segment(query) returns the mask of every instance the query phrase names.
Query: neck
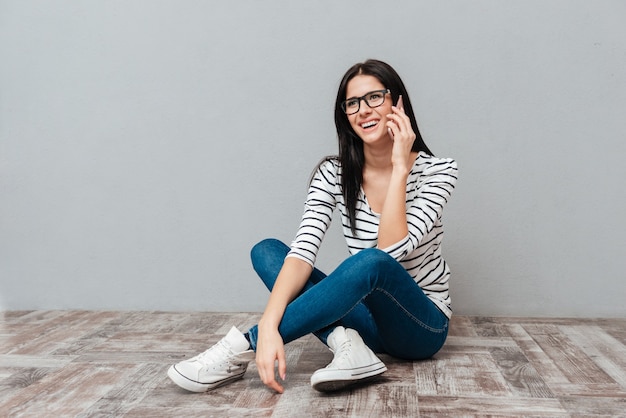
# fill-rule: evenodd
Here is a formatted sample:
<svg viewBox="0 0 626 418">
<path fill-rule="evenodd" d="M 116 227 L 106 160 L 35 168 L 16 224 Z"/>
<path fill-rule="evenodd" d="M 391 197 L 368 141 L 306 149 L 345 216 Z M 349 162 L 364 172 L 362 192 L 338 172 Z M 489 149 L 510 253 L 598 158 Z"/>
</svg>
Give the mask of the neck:
<svg viewBox="0 0 626 418">
<path fill-rule="evenodd" d="M 364 149 L 364 155 L 365 159 L 364 164 L 366 169 L 380 170 L 384 170 L 392 168 L 391 158 L 392 152 L 393 142 L 387 146 L 382 147 L 378 147 L 366 146 Z"/>
</svg>

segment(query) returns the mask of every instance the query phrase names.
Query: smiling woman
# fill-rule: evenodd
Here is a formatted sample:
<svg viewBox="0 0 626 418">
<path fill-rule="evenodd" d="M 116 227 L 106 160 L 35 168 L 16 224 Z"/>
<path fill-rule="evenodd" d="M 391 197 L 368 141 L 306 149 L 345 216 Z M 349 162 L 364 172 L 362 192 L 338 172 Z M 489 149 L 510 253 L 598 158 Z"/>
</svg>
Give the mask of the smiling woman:
<svg viewBox="0 0 626 418">
<path fill-rule="evenodd" d="M 420 135 L 407 91 L 395 70 L 383 61 L 369 60 L 350 68 L 342 78 L 335 105 L 335 121 L 339 143 L 339 156 L 325 158 L 314 171 L 310 185 L 300 226 L 290 247 L 274 239 L 263 240 L 252 249 L 252 265 L 271 293 L 265 310 L 258 324 L 244 333 L 233 327 L 223 339 L 205 352 L 170 367 L 168 375 L 176 384 L 190 391 L 203 392 L 242 377 L 250 361 L 256 359 L 260 379 L 271 389 L 283 393 L 283 387 L 276 377 L 276 366 L 281 380 L 286 378 L 285 344 L 312 332 L 335 353 L 332 362 L 312 375 L 310 384 L 319 391 L 337 390 L 382 374 L 387 368 L 375 353 L 385 353 L 401 359 L 413 360 L 429 358 L 441 349 L 446 339 L 451 311 L 448 287 L 450 271 L 440 251 L 443 235 L 442 212 L 456 183 L 457 169 L 455 160 L 434 157 Z M 320 246 L 336 208 L 339 214 L 350 256 L 328 276 L 314 267 Z"/>
</svg>

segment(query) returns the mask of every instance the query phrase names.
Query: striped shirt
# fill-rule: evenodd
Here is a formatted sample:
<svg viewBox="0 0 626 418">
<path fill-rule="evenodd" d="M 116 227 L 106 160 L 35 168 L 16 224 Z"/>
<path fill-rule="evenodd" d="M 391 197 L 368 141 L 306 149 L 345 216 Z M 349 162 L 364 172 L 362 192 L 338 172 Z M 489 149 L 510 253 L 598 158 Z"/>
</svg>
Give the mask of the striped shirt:
<svg viewBox="0 0 626 418">
<path fill-rule="evenodd" d="M 407 179 L 406 194 L 406 210 L 409 233 L 403 240 L 391 246 L 381 249 L 398 261 L 407 271 L 428 297 L 446 316 L 451 317 L 449 286 L 450 269 L 441 254 L 441 244 L 443 236 L 442 211 L 449 198 L 457 180 L 457 163 L 451 158 L 438 158 L 420 153 L 417 158 Z M 363 249 L 377 247 L 378 230 L 380 215 L 371 210 L 362 188 L 356 206 L 356 235 L 351 230 L 347 210 L 341 190 L 341 166 L 335 158 L 322 163 L 314 175 L 308 191 L 302 220 L 287 257 L 295 257 L 303 260 L 313 266 L 323 238 L 331 223 L 333 213 L 336 208 L 340 215 L 344 234 L 350 254 L 354 255 Z"/>
</svg>

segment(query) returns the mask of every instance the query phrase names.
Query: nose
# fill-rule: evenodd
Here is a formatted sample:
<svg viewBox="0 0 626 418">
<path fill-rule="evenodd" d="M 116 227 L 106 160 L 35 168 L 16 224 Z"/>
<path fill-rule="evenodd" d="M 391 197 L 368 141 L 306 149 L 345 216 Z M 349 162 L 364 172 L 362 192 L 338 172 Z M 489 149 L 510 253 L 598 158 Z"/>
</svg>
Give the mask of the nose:
<svg viewBox="0 0 626 418">
<path fill-rule="evenodd" d="M 358 113 L 361 114 L 361 113 L 366 114 L 370 113 L 372 109 L 364 98 L 360 98 L 359 103 L 359 109 Z"/>
</svg>

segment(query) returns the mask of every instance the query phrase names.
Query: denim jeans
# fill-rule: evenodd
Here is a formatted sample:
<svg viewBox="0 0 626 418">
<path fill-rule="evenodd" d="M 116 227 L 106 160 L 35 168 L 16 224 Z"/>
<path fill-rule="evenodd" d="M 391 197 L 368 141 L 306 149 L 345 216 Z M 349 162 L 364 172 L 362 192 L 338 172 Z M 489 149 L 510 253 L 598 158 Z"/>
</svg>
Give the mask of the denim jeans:
<svg viewBox="0 0 626 418">
<path fill-rule="evenodd" d="M 413 360 L 429 358 L 443 346 L 448 332 L 448 319 L 424 293 L 420 287 L 400 264 L 385 252 L 377 249 L 366 249 L 348 258 L 327 276 L 315 268 L 300 294 L 287 306 L 278 330 L 285 344 L 313 332 L 324 344 L 331 331 L 338 325 L 357 330 L 366 344 L 375 352 L 388 354 L 398 358 Z M 251 253 L 253 267 L 267 287 L 271 291 L 289 249 L 287 245 L 275 239 L 267 239 L 254 246 Z M 254 326 L 248 331 L 252 348 L 256 351 L 258 327 Z"/>
</svg>

